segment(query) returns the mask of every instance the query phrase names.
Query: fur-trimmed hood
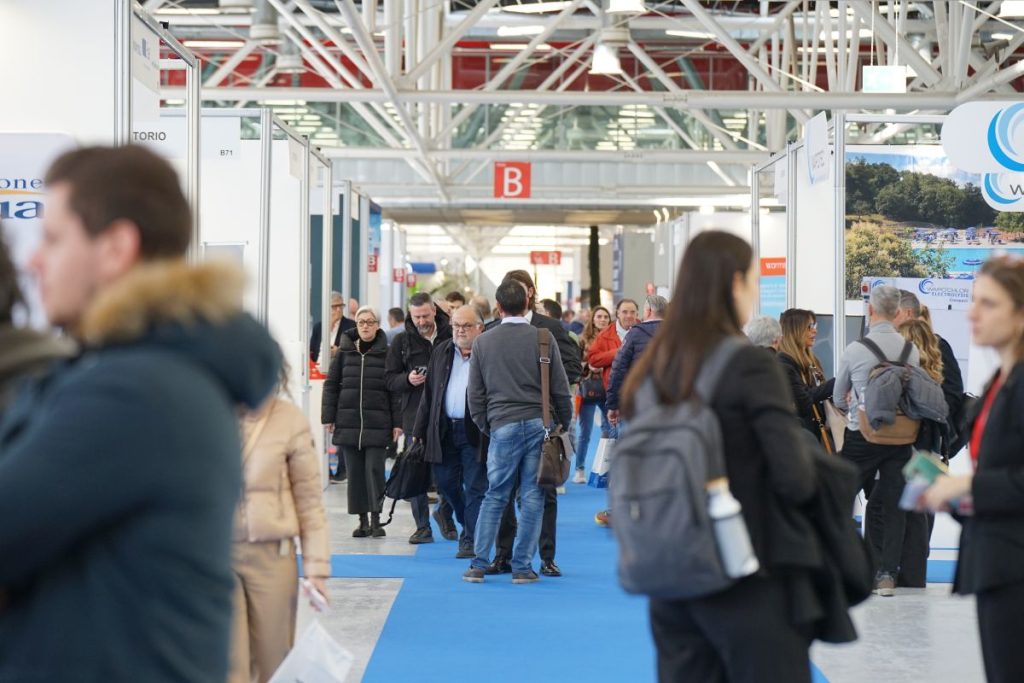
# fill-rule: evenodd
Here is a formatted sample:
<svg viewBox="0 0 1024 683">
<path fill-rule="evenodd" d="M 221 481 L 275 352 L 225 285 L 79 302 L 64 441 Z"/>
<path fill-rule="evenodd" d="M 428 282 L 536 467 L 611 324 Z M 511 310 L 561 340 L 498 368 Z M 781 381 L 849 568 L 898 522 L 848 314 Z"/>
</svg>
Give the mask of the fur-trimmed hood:
<svg viewBox="0 0 1024 683">
<path fill-rule="evenodd" d="M 253 407 L 257 407 L 277 383 L 281 359 L 280 349 L 263 326 L 241 310 L 244 276 L 238 269 L 230 265 L 209 263 L 191 266 L 182 261 L 165 261 L 141 265 L 99 294 L 82 318 L 75 335 L 86 349 L 101 350 L 129 346 L 151 346 L 185 355 L 215 376 L 235 401 Z"/>
</svg>

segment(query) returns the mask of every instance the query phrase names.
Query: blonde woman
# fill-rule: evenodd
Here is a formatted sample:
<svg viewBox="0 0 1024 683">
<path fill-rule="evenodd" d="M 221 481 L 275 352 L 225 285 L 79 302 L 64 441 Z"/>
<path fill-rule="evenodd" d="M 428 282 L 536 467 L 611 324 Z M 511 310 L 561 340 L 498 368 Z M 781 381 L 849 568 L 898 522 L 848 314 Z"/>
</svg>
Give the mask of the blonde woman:
<svg viewBox="0 0 1024 683">
<path fill-rule="evenodd" d="M 786 372 L 794 398 L 798 415 L 803 426 L 818 438 L 829 452 L 836 452 L 827 423 L 827 416 L 824 403 L 833 393 L 834 379 L 826 380 L 819 360 L 812 350 L 817 338 L 817 323 L 815 314 L 811 310 L 789 309 L 780 316 L 782 335 L 778 357 Z"/>
<path fill-rule="evenodd" d="M 903 337 L 915 345 L 920 353 L 920 365 L 928 374 L 933 379 L 940 385 L 943 381 L 943 363 L 942 356 L 938 341 L 929 324 L 922 319 L 909 320 L 900 325 L 898 330 Z"/>
<path fill-rule="evenodd" d="M 330 572 L 329 544 L 325 510 L 322 501 L 321 465 L 306 416 L 293 403 L 275 394 L 265 404 L 242 419 L 243 466 L 243 489 L 237 512 L 234 550 L 235 596 L 230 683 L 264 682 L 270 679 L 293 645 L 298 595 L 298 577 L 294 537 L 301 538 L 304 572 L 315 589 L 327 597 L 326 580 Z M 283 367 L 279 390 L 287 386 L 287 369 Z"/>
</svg>

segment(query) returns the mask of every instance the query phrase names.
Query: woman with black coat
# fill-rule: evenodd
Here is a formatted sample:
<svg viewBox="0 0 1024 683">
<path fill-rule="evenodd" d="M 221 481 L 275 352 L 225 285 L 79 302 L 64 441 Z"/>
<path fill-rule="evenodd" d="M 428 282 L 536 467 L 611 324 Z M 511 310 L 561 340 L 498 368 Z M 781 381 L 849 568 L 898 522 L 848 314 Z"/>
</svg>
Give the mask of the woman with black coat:
<svg viewBox="0 0 1024 683">
<path fill-rule="evenodd" d="M 340 448 L 348 473 L 348 512 L 359 517 L 359 525 L 353 532 L 354 537 L 383 537 L 386 533 L 379 523 L 380 508 L 385 482 L 384 468 L 387 449 L 401 430 L 401 396 L 389 391 L 385 379 L 385 363 L 388 347 L 386 335 L 380 328 L 379 317 L 371 307 L 363 307 L 356 312 L 356 328 L 342 333 L 339 350 L 331 364 L 329 375 L 324 384 L 321 421 L 333 434 L 333 443 Z"/>
<path fill-rule="evenodd" d="M 920 506 L 935 511 L 952 509 L 963 525 L 954 589 L 957 594 L 975 594 L 978 623 L 987 679 L 991 683 L 1024 682 L 1024 653 L 1019 644 L 1019 623 L 1024 610 L 1024 262 L 1007 258 L 989 259 L 975 281 L 973 300 L 969 314 L 974 344 L 994 348 L 1000 356 L 1001 366 L 976 405 L 977 413 L 968 425 L 969 447 L 974 473 L 940 478 L 922 496 Z"/>
<path fill-rule="evenodd" d="M 832 397 L 834 378 L 826 380 L 819 361 L 813 351 L 817 333 L 816 315 L 811 310 L 789 309 L 781 314 L 780 321 L 783 334 L 778 357 L 784 368 L 794 397 L 797 413 L 804 428 L 813 434 L 829 452 L 835 452 L 827 422 L 827 415 L 824 403 Z"/>
<path fill-rule="evenodd" d="M 740 505 L 761 570 L 714 594 L 686 600 L 650 599 L 650 620 L 657 651 L 659 681 L 743 682 L 770 681 L 809 683 L 811 674 L 808 652 L 814 630 L 811 624 L 825 610 L 816 598 L 809 572 L 794 567 L 820 564 L 822 558 L 813 556 L 818 544 L 812 527 L 799 508 L 816 494 L 816 478 L 812 455 L 802 436 L 782 370 L 774 357 L 749 344 L 735 352 L 710 402 L 721 427 L 726 468 L 732 492 Z M 627 381 L 623 398 L 623 412 L 628 419 L 637 413 L 637 391 L 650 382 L 661 405 L 672 405 L 689 400 L 703 359 L 726 337 L 742 335 L 741 326 L 749 319 L 756 295 L 758 273 L 750 246 L 742 238 L 711 230 L 697 236 L 686 250 L 674 295 L 659 331 Z"/>
</svg>

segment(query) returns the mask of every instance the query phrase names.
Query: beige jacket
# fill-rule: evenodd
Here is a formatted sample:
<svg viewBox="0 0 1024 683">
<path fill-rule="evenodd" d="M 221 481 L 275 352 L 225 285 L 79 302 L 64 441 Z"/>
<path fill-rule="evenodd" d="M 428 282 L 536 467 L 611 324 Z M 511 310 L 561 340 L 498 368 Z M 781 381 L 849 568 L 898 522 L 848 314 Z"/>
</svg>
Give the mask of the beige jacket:
<svg viewBox="0 0 1024 683">
<path fill-rule="evenodd" d="M 243 489 L 236 518 L 235 542 L 263 542 L 290 539 L 298 535 L 301 539 L 305 575 L 313 577 L 326 577 L 330 575 L 329 543 L 325 509 L 322 500 L 321 467 L 309 425 L 303 413 L 290 401 L 275 399 L 268 409 L 270 415 L 260 431 L 257 414 L 242 420 L 243 464 Z"/>
</svg>

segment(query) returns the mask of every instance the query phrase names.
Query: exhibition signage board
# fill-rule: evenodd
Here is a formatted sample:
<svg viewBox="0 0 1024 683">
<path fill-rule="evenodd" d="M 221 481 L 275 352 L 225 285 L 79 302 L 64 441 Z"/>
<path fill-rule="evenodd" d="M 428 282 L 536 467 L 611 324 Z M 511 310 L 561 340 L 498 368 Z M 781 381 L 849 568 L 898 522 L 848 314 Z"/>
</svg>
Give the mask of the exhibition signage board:
<svg viewBox="0 0 1024 683">
<path fill-rule="evenodd" d="M 494 162 L 494 198 L 517 199 L 531 198 L 531 162 Z"/>
<path fill-rule="evenodd" d="M 397 284 L 401 284 L 405 283 L 406 279 L 406 272 L 405 268 L 393 268 L 393 283 Z"/>
<path fill-rule="evenodd" d="M 161 38 L 143 22 L 133 15 L 131 29 L 131 75 L 133 80 L 132 97 L 132 121 L 157 121 L 160 117 L 160 52 Z"/>
<path fill-rule="evenodd" d="M 778 319 L 787 306 L 786 269 L 786 259 L 782 257 L 760 258 L 760 314 Z"/>
<path fill-rule="evenodd" d="M 952 164 L 963 170 L 984 174 L 981 193 L 988 204 L 999 211 L 1018 212 L 1024 211 L 1024 102 L 1004 101 L 972 102 L 959 106 L 949 114 L 942 128 L 942 145 Z"/>
<path fill-rule="evenodd" d="M 613 236 L 612 245 L 612 287 L 614 300 L 619 301 L 623 296 L 624 287 L 623 282 L 624 254 L 623 235 L 617 234 Z"/>
<path fill-rule="evenodd" d="M 57 156 L 75 146 L 72 136 L 60 133 L 0 133 L 0 147 L 3 151 L 0 161 L 0 222 L 5 240 L 15 263 L 21 272 L 21 284 L 28 302 L 30 323 L 34 326 L 44 326 L 45 322 L 36 287 L 25 270 L 29 260 L 40 242 L 42 233 L 41 223 L 45 199 L 43 179 L 47 169 Z"/>
<path fill-rule="evenodd" d="M 821 112 L 810 120 L 805 127 L 805 155 L 809 177 L 812 185 L 818 182 L 826 180 L 830 177 L 831 162 L 828 139 L 828 126 L 825 112 Z"/>
<path fill-rule="evenodd" d="M 561 265 L 561 251 L 530 251 L 530 263 L 533 265 Z"/>
<path fill-rule="evenodd" d="M 869 93 L 906 93 L 908 72 L 906 66 L 900 65 L 865 65 L 862 69 L 862 92 Z"/>
<path fill-rule="evenodd" d="M 185 116 L 163 116 L 158 121 L 134 122 L 131 142 L 146 146 L 164 158 L 174 160 L 184 160 L 187 153 L 187 121 Z M 201 155 L 204 160 L 220 159 L 226 161 L 241 160 L 241 119 L 232 117 L 203 117 L 201 123 Z M 301 177 L 301 164 L 298 169 Z M 299 153 L 303 149 L 299 144 Z"/>
</svg>

